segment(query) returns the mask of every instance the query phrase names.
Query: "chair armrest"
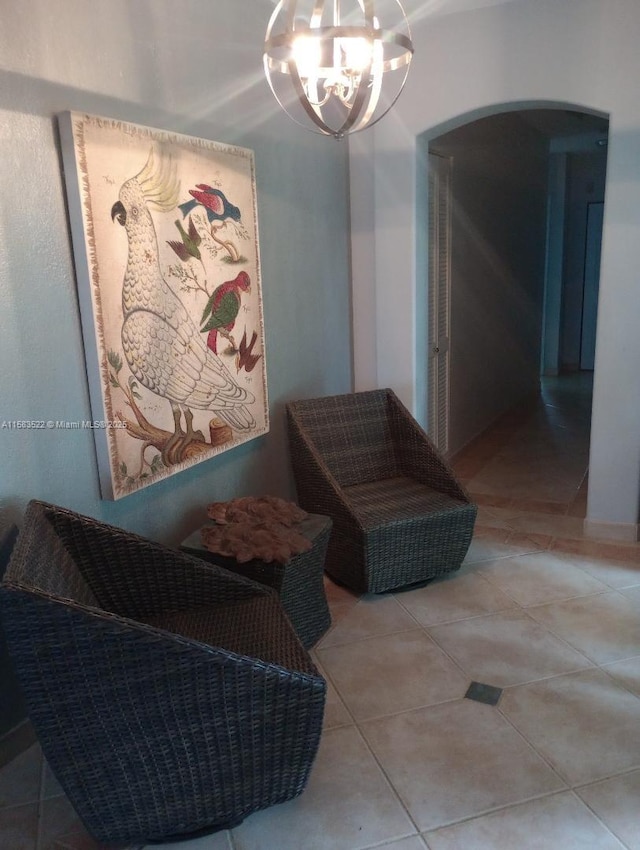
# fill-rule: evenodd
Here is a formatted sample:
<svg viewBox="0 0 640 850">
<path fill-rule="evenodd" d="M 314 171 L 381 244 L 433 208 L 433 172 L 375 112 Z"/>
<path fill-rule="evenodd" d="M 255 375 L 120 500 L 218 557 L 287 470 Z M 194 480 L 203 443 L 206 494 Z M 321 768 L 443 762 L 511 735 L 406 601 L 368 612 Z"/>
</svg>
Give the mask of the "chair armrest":
<svg viewBox="0 0 640 850">
<path fill-rule="evenodd" d="M 120 577 L 104 567 L 104 563 L 94 561 L 86 567 L 85 576 L 93 591 L 103 607 L 122 616 L 136 619 L 200 607 L 215 607 L 243 601 L 257 596 L 278 595 L 272 589 L 197 558 L 155 544 L 148 547 L 131 547 L 136 554 L 136 558 L 121 565 Z"/>
<path fill-rule="evenodd" d="M 470 496 L 457 480 L 452 469 L 434 445 L 426 433 L 394 393 L 388 389 L 390 404 L 390 423 L 398 465 L 403 475 L 413 478 L 434 489 L 466 502 L 471 502 Z"/>
<path fill-rule="evenodd" d="M 58 507 L 32 502 L 29 511 L 44 513 L 55 534 L 67 551 L 101 607 L 110 612 L 135 619 L 201 606 L 214 606 L 270 593 L 270 589 L 221 568 L 126 531 Z M 28 512 L 22 534 L 35 533 L 37 525 L 29 522 Z"/>
<path fill-rule="evenodd" d="M 360 524 L 354 514 L 342 488 L 311 441 L 306 438 L 298 422 L 287 409 L 290 454 L 296 485 L 298 503 L 306 512 L 326 515 L 332 517 L 334 530 L 338 533 L 347 531 Z"/>
</svg>

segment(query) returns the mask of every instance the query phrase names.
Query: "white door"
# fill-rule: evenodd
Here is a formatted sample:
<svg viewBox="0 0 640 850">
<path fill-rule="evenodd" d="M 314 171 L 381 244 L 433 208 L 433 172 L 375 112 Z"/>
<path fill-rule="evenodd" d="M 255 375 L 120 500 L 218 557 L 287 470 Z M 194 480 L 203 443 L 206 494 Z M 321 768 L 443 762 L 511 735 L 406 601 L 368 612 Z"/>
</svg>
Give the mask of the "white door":
<svg viewBox="0 0 640 850">
<path fill-rule="evenodd" d="M 428 421 L 429 435 L 439 450 L 445 454 L 448 450 L 449 424 L 449 363 L 450 307 L 451 197 L 451 159 L 429 152 L 429 309 L 428 358 Z"/>
</svg>

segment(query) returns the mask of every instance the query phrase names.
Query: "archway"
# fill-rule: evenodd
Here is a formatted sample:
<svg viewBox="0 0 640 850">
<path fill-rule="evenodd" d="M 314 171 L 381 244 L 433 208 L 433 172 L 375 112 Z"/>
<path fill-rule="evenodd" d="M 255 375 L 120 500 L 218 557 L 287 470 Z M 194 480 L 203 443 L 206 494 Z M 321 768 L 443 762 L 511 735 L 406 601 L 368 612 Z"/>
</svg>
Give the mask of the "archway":
<svg viewBox="0 0 640 850">
<path fill-rule="evenodd" d="M 506 410 L 539 390 L 539 375 L 593 368 L 583 342 L 595 339 L 594 299 L 585 296 L 585 270 L 595 276 L 596 294 L 601 230 L 592 229 L 592 261 L 585 266 L 588 209 L 603 209 L 606 166 L 607 116 L 584 113 L 572 104 L 541 104 L 498 106 L 492 113 L 465 123 L 465 115 L 442 134 L 437 128 L 419 137 L 417 149 L 423 168 L 418 170 L 417 204 L 427 210 L 420 219 L 429 223 L 416 238 L 417 286 L 426 286 L 430 276 L 425 322 L 429 332 L 417 327 L 417 363 L 427 367 L 425 422 L 435 426 L 441 447 L 453 454 Z M 443 439 L 445 416 L 433 406 L 451 404 L 451 440 Z M 425 163 L 432 167 L 428 180 L 421 178 Z M 451 177 L 442 178 L 444 168 Z M 450 222 L 451 234 L 444 232 Z"/>
<path fill-rule="evenodd" d="M 350 149 L 354 320 L 354 357 L 356 386 L 393 386 L 411 410 L 421 415 L 418 368 L 424 305 L 420 304 L 417 282 L 416 243 L 423 215 L 416 192 L 423 161 L 416 153 L 419 138 L 426 132 L 441 133 L 470 118 L 482 117 L 499 105 L 525 107 L 530 104 L 577 104 L 581 110 L 611 115 L 607 172 L 607 209 L 603 229 L 599 316 L 591 436 L 589 501 L 585 527 L 587 534 L 637 540 L 640 514 L 640 385 L 638 381 L 640 293 L 636 274 L 640 263 L 640 241 L 637 237 L 640 185 L 638 181 L 640 124 L 633 88 L 628 82 L 640 73 L 640 61 L 632 35 L 640 20 L 640 9 L 626 1 L 624 14 L 612 15 L 605 0 L 566 0 L 560 5 L 545 0 L 539 3 L 502 3 L 478 10 L 425 18 L 417 23 L 412 33 L 416 50 L 407 87 L 389 115 Z"/>
</svg>

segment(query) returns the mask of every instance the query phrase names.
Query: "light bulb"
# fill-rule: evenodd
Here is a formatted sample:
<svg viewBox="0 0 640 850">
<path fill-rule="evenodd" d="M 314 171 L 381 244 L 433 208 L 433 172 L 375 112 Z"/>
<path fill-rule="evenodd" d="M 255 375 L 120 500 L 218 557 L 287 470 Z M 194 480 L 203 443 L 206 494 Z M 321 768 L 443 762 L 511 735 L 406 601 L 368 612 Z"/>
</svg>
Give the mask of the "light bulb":
<svg viewBox="0 0 640 850">
<path fill-rule="evenodd" d="M 342 38 L 341 45 L 344 55 L 344 67 L 350 71 L 360 73 L 368 66 L 371 60 L 372 52 L 372 45 L 366 38 Z"/>
<path fill-rule="evenodd" d="M 306 35 L 300 35 L 295 38 L 292 44 L 291 51 L 292 56 L 301 77 L 317 77 L 319 74 L 319 70 L 321 59 L 321 43 L 319 38 Z"/>
<path fill-rule="evenodd" d="M 393 105 L 403 88 L 413 53 L 409 25 L 400 0 L 271 0 L 276 4 L 267 27 L 263 60 L 267 79 L 274 95 L 282 107 L 297 123 L 321 133 L 339 138 L 377 123 Z"/>
</svg>

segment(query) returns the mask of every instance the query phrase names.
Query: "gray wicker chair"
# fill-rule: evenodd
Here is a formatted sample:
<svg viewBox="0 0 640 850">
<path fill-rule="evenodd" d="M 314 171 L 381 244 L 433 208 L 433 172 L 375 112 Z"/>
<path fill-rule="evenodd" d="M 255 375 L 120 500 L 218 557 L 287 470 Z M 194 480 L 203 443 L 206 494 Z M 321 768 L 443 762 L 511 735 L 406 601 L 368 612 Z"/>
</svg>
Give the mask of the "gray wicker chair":
<svg viewBox="0 0 640 850">
<path fill-rule="evenodd" d="M 48 762 L 87 829 L 97 840 L 108 843 L 177 840 L 235 825 L 252 812 L 295 797 L 304 790 L 321 735 L 326 686 L 297 637 L 273 589 L 152 542 L 55 506 L 31 501 L 0 592 L 0 605 L 8 646 L 27 701 L 30 716 Z"/>
<path fill-rule="evenodd" d="M 331 516 L 334 525 L 324 569 L 332 578 L 356 591 L 377 593 L 420 583 L 459 568 L 471 541 L 477 509 L 429 438 L 391 390 L 387 389 L 291 402 L 286 405 L 291 456 L 299 503 L 305 510 Z"/>
</svg>

